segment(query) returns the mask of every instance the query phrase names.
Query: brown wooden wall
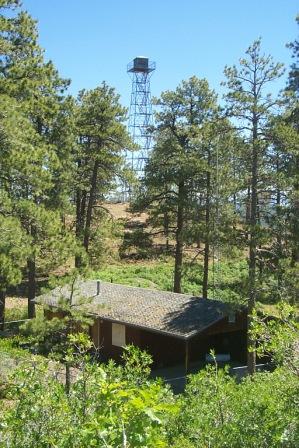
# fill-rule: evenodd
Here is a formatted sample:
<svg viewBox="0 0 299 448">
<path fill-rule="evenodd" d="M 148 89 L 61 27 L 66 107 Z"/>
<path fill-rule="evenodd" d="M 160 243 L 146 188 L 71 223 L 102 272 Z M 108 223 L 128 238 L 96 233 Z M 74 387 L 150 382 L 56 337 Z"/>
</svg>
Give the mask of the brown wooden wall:
<svg viewBox="0 0 299 448">
<path fill-rule="evenodd" d="M 228 332 L 242 330 L 247 329 L 247 313 L 245 312 L 238 312 L 240 313 L 236 313 L 236 320 L 234 323 L 230 323 L 227 316 L 224 318 L 212 325 L 207 328 L 203 333 L 206 334 L 215 334 Z"/>
<path fill-rule="evenodd" d="M 126 344 L 132 344 L 137 346 L 144 350 L 148 351 L 153 357 L 155 365 L 167 365 L 174 364 L 178 362 L 183 362 L 184 358 L 184 349 L 185 345 L 184 341 L 169 336 L 165 336 L 160 334 L 133 327 L 126 325 Z M 111 358 L 119 361 L 122 354 L 122 348 L 112 345 L 112 322 L 103 320 L 98 318 L 90 330 L 91 337 L 95 345 L 100 348 L 100 357 L 105 360 Z M 98 344 L 98 337 L 100 334 L 100 344 Z"/>
<path fill-rule="evenodd" d="M 205 360 L 205 356 L 213 348 L 216 353 L 229 353 L 233 361 L 246 362 L 247 314 L 244 312 L 236 314 L 236 320 L 233 324 L 228 322 L 228 318 L 224 318 L 220 321 L 209 327 L 198 335 L 190 339 L 189 346 L 189 357 L 190 361 Z M 184 363 L 185 357 L 185 341 L 181 339 L 142 329 L 126 325 L 126 344 L 133 344 L 148 352 L 153 356 L 154 362 L 154 366 L 159 367 L 181 363 Z M 95 345 L 100 348 L 100 358 L 104 360 L 113 359 L 119 361 L 122 353 L 122 348 L 112 345 L 112 322 L 97 318 L 94 324 L 90 328 L 90 335 Z M 63 313 L 56 310 L 50 311 L 46 309 L 45 316 L 49 319 L 56 317 L 63 317 Z"/>
<path fill-rule="evenodd" d="M 205 360 L 206 355 L 212 350 L 214 350 L 216 354 L 230 354 L 231 361 L 246 362 L 246 331 L 242 330 L 235 331 L 210 335 L 199 335 L 195 337 L 190 341 L 189 356 L 191 361 Z"/>
<path fill-rule="evenodd" d="M 236 313 L 236 323 L 230 323 L 227 317 L 209 327 L 198 335 L 191 339 L 190 344 L 190 361 L 201 360 L 205 360 L 205 355 L 209 353 L 211 349 L 215 350 L 216 354 L 225 353 L 229 353 L 232 361 L 246 362 L 247 352 L 247 316 L 246 312 Z"/>
<path fill-rule="evenodd" d="M 231 359 L 242 362 L 246 361 L 246 348 L 247 318 L 245 313 L 239 313 L 236 317 L 236 323 L 229 323 L 227 317 L 211 326 L 200 334 L 192 338 L 189 343 L 189 353 L 190 361 L 204 360 L 207 353 L 212 349 L 217 353 L 230 353 Z M 185 341 L 177 338 L 146 330 L 133 327 L 126 325 L 126 344 L 133 344 L 150 353 L 153 357 L 155 366 L 173 365 L 184 362 L 185 356 Z M 98 318 L 90 330 L 90 334 L 96 346 L 100 346 L 100 357 L 105 360 L 112 358 L 119 361 L 122 353 L 122 347 L 112 346 L 112 322 Z M 100 335 L 100 340 L 98 343 L 98 335 Z"/>
<path fill-rule="evenodd" d="M 185 342 L 184 340 L 161 334 L 143 330 L 139 331 L 141 332 L 140 339 L 141 343 L 140 347 L 144 350 L 148 351 L 153 357 L 154 361 L 154 366 L 158 367 L 162 367 L 165 365 L 174 365 L 180 363 L 184 363 L 185 355 Z"/>
</svg>

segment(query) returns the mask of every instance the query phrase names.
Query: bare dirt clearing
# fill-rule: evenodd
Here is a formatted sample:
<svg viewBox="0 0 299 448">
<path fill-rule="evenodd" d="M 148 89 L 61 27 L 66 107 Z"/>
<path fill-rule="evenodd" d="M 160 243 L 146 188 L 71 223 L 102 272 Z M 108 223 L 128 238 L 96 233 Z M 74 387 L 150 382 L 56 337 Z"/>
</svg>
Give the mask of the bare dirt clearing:
<svg viewBox="0 0 299 448">
<path fill-rule="evenodd" d="M 27 307 L 27 300 L 26 298 L 11 296 L 13 297 L 7 297 L 5 301 L 5 305 L 6 309 L 25 308 Z"/>
<path fill-rule="evenodd" d="M 145 223 L 148 218 L 148 214 L 146 213 L 140 213 L 138 214 L 134 213 L 134 214 L 130 212 L 129 207 L 129 203 L 112 203 L 106 202 L 100 205 L 109 212 L 114 219 L 122 219 L 132 223 L 135 222 Z"/>
</svg>

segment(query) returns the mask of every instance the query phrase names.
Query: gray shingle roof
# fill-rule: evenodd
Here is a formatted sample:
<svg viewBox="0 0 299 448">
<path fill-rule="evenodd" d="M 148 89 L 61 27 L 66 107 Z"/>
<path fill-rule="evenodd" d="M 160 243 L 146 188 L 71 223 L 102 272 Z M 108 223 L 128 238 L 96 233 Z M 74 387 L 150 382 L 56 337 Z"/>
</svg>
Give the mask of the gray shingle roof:
<svg viewBox="0 0 299 448">
<path fill-rule="evenodd" d="M 204 299 L 190 295 L 154 290 L 111 283 L 100 282 L 100 292 L 97 296 L 97 281 L 89 280 L 77 284 L 74 291 L 73 302 L 78 305 L 85 301 L 87 312 L 97 315 L 105 319 L 135 326 L 182 338 L 189 338 L 202 331 L 228 314 L 228 308 L 226 304 L 216 300 Z M 37 302 L 52 306 L 59 306 L 59 301 L 70 297 L 70 286 L 56 287 L 53 291 L 37 298 Z"/>
</svg>

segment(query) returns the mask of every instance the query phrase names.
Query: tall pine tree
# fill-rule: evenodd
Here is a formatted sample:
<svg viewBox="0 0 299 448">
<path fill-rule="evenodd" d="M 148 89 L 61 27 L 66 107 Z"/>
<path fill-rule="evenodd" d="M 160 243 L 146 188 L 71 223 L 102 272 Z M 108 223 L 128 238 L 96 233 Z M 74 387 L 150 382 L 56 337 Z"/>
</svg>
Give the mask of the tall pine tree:
<svg viewBox="0 0 299 448">
<path fill-rule="evenodd" d="M 226 97 L 228 115 L 238 121 L 238 128 L 247 144 L 247 151 L 246 158 L 251 161 L 248 174 L 249 210 L 248 243 L 249 254 L 248 259 L 249 270 L 248 293 L 248 325 L 251 326 L 252 316 L 258 294 L 257 279 L 257 255 L 261 230 L 261 222 L 259 218 L 259 202 L 261 198 L 260 188 L 264 161 L 268 143 L 265 138 L 265 129 L 275 107 L 280 106 L 283 102 L 277 98 L 273 98 L 269 91 L 268 85 L 281 76 L 284 71 L 282 64 L 274 63 L 271 56 L 264 56 L 261 51 L 261 41 L 257 40 L 247 49 L 245 58 L 240 59 L 240 66 L 226 67 L 225 72 L 227 80 L 224 84 L 229 88 Z M 249 339 L 248 364 L 248 369 L 251 374 L 255 371 L 255 357 L 254 342 Z"/>
</svg>

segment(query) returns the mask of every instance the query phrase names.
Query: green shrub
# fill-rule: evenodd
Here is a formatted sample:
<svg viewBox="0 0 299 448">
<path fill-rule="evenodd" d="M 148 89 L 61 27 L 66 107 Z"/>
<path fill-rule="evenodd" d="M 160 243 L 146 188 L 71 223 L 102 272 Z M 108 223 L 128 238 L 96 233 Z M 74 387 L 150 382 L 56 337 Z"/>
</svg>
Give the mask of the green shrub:
<svg viewBox="0 0 299 448">
<path fill-rule="evenodd" d="M 176 417 L 170 432 L 170 441 L 174 443 L 178 437 L 182 437 L 186 439 L 197 448 L 203 448 L 210 446 L 217 448 L 227 447 L 232 448 L 279 448 L 283 447 L 294 448 L 298 447 L 299 433 L 299 409 L 298 405 L 299 389 L 299 382 L 297 376 L 286 370 L 279 369 L 272 373 L 257 374 L 244 380 L 239 384 L 224 371 L 219 371 L 214 367 L 210 367 L 196 375 L 190 376 L 185 393 L 181 399 L 181 408 L 179 417 Z"/>
<path fill-rule="evenodd" d="M 169 418 L 178 410 L 172 395 L 158 381 L 136 386 L 125 380 L 114 376 L 111 381 L 105 371 L 105 367 L 92 364 L 87 364 L 78 378 L 73 383 L 70 394 L 66 395 L 64 388 L 47 370 L 45 366 L 41 364 L 33 368 L 29 366 L 15 373 L 14 378 L 15 385 L 13 393 L 16 405 L 7 411 L 0 426 L 0 439 L 4 446 L 28 448 L 39 447 L 88 448 L 93 446 L 100 447 L 127 447 L 160 448 L 167 447 L 166 437 Z"/>
</svg>

